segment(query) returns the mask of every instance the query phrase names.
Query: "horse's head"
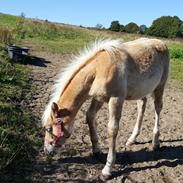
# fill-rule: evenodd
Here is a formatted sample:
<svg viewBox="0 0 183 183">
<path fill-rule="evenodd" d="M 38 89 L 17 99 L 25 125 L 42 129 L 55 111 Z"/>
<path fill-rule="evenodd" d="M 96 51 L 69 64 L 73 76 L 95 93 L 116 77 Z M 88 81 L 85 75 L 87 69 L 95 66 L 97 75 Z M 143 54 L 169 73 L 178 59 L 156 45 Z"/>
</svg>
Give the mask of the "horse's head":
<svg viewBox="0 0 183 183">
<path fill-rule="evenodd" d="M 45 133 L 44 148 L 44 152 L 48 155 L 53 154 L 53 152 L 57 149 L 62 146 L 62 145 L 66 140 L 66 139 L 70 137 L 70 126 L 71 128 L 70 119 L 70 111 L 66 109 L 59 109 L 58 105 L 55 103 L 53 103 L 51 107 L 52 112 L 51 113 L 50 119 L 46 125 L 45 123 Z"/>
</svg>

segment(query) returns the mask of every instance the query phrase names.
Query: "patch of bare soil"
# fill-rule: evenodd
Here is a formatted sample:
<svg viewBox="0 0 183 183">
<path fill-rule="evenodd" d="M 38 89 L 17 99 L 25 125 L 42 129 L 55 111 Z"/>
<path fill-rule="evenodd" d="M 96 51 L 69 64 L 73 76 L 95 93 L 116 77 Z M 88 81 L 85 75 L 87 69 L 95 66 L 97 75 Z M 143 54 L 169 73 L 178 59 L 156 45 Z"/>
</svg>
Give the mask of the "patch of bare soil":
<svg viewBox="0 0 183 183">
<path fill-rule="evenodd" d="M 152 151 L 151 148 L 152 133 L 154 122 L 154 112 L 153 101 L 149 97 L 141 132 L 138 138 L 138 143 L 130 147 L 125 147 L 125 143 L 132 132 L 136 119 L 137 113 L 136 101 L 125 102 L 122 117 L 120 123 L 120 127 L 117 140 L 117 159 L 113 171 L 113 177 L 106 182 L 145 183 L 151 183 L 155 182 L 162 183 L 183 183 L 183 83 L 173 81 L 169 81 L 165 91 L 164 100 L 164 107 L 161 114 L 161 132 L 160 130 L 161 148 L 157 151 Z M 98 177 L 105 163 L 108 148 L 107 143 L 108 108 L 106 103 L 98 113 L 97 117 L 98 131 L 101 147 L 103 154 L 97 160 L 92 157 L 91 152 L 91 146 L 88 127 L 85 121 L 85 113 L 89 106 L 90 101 L 86 101 L 78 113 L 75 122 L 75 128 L 71 137 L 60 151 L 60 154 L 54 157 L 52 161 L 47 161 L 41 151 L 40 154 L 37 158 L 35 165 L 35 172 L 34 176 L 35 182 L 101 182 Z M 32 68 L 32 77 L 37 88 L 31 107 L 34 114 L 40 117 L 48 100 L 54 80 L 59 70 L 67 64 L 68 55 L 51 54 L 42 52 L 36 52 L 36 50 L 32 53 L 38 57 L 36 62 L 28 66 Z"/>
</svg>

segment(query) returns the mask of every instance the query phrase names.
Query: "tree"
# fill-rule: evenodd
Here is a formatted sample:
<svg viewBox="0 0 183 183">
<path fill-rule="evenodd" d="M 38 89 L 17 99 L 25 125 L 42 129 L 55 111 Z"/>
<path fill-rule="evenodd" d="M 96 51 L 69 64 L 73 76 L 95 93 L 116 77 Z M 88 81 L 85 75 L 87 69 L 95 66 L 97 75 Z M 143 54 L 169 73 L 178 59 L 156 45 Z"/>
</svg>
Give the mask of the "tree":
<svg viewBox="0 0 183 183">
<path fill-rule="evenodd" d="M 129 33 L 136 33 L 140 30 L 139 29 L 138 25 L 132 22 L 126 25 L 125 26 L 125 31 Z"/>
<path fill-rule="evenodd" d="M 124 32 L 125 30 L 125 26 L 121 24 L 120 27 L 120 32 Z"/>
<path fill-rule="evenodd" d="M 103 27 L 103 25 L 98 23 L 99 24 L 96 24 L 95 28 L 98 29 L 102 29 Z"/>
<path fill-rule="evenodd" d="M 25 16 L 26 16 L 24 12 L 21 12 L 20 16 L 21 18 L 25 18 Z"/>
<path fill-rule="evenodd" d="M 120 25 L 119 21 L 112 21 L 109 29 L 112 31 L 114 31 L 119 32 L 120 30 Z"/>
<path fill-rule="evenodd" d="M 182 37 L 183 28 L 183 24 L 182 20 L 179 19 L 179 17 L 175 16 L 174 17 L 170 16 L 163 16 L 154 20 L 150 28 L 148 29 L 147 34 L 150 35 L 164 37 L 169 38 Z"/>
<path fill-rule="evenodd" d="M 146 25 L 140 25 L 139 30 L 141 34 L 144 34 L 147 30 L 148 29 Z"/>
</svg>

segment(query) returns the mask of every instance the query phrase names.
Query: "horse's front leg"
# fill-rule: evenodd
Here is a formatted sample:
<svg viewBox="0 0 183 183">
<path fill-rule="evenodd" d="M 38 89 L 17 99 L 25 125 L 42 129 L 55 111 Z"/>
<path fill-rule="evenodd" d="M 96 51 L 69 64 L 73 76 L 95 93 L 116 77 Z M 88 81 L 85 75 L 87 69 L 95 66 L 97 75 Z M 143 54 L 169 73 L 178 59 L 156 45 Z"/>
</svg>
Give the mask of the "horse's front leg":
<svg viewBox="0 0 183 183">
<path fill-rule="evenodd" d="M 108 132 L 109 144 L 109 148 L 106 165 L 105 166 L 102 171 L 102 176 L 104 179 L 108 179 L 111 175 L 112 169 L 112 165 L 114 164 L 116 156 L 115 147 L 116 143 L 116 139 L 118 132 L 119 127 L 119 123 L 121 116 L 121 112 L 124 99 L 116 97 L 111 97 L 109 101 L 109 115 Z"/>
<path fill-rule="evenodd" d="M 87 112 L 86 113 L 86 121 L 88 124 L 90 133 L 90 137 L 92 144 L 92 146 L 93 154 L 96 155 L 100 152 L 100 150 L 98 142 L 98 137 L 96 129 L 96 126 L 95 119 L 97 111 L 100 109 L 103 103 L 98 101 L 94 99 L 93 99 L 89 108 Z"/>
</svg>

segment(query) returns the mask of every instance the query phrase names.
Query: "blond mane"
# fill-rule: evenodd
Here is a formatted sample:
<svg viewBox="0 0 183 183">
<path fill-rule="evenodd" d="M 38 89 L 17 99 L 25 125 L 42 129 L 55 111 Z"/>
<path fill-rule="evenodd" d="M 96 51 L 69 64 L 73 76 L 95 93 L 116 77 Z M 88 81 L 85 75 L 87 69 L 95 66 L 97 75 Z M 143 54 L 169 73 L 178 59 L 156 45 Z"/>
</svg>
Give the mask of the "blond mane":
<svg viewBox="0 0 183 183">
<path fill-rule="evenodd" d="M 76 56 L 73 56 L 70 60 L 70 64 L 63 70 L 62 70 L 58 76 L 58 79 L 56 80 L 54 85 L 52 89 L 52 93 L 49 101 L 42 116 L 42 125 L 45 126 L 49 119 L 51 115 L 51 104 L 54 102 L 58 102 L 60 97 L 64 91 L 65 88 L 70 80 L 71 79 L 72 79 L 74 73 L 78 71 L 87 61 L 88 60 L 98 52 L 102 50 L 104 50 L 108 52 L 111 55 L 115 54 L 116 49 L 118 49 L 121 47 L 122 41 L 120 40 L 112 40 L 108 39 L 106 40 L 98 40 L 88 46 L 83 50 Z"/>
</svg>

